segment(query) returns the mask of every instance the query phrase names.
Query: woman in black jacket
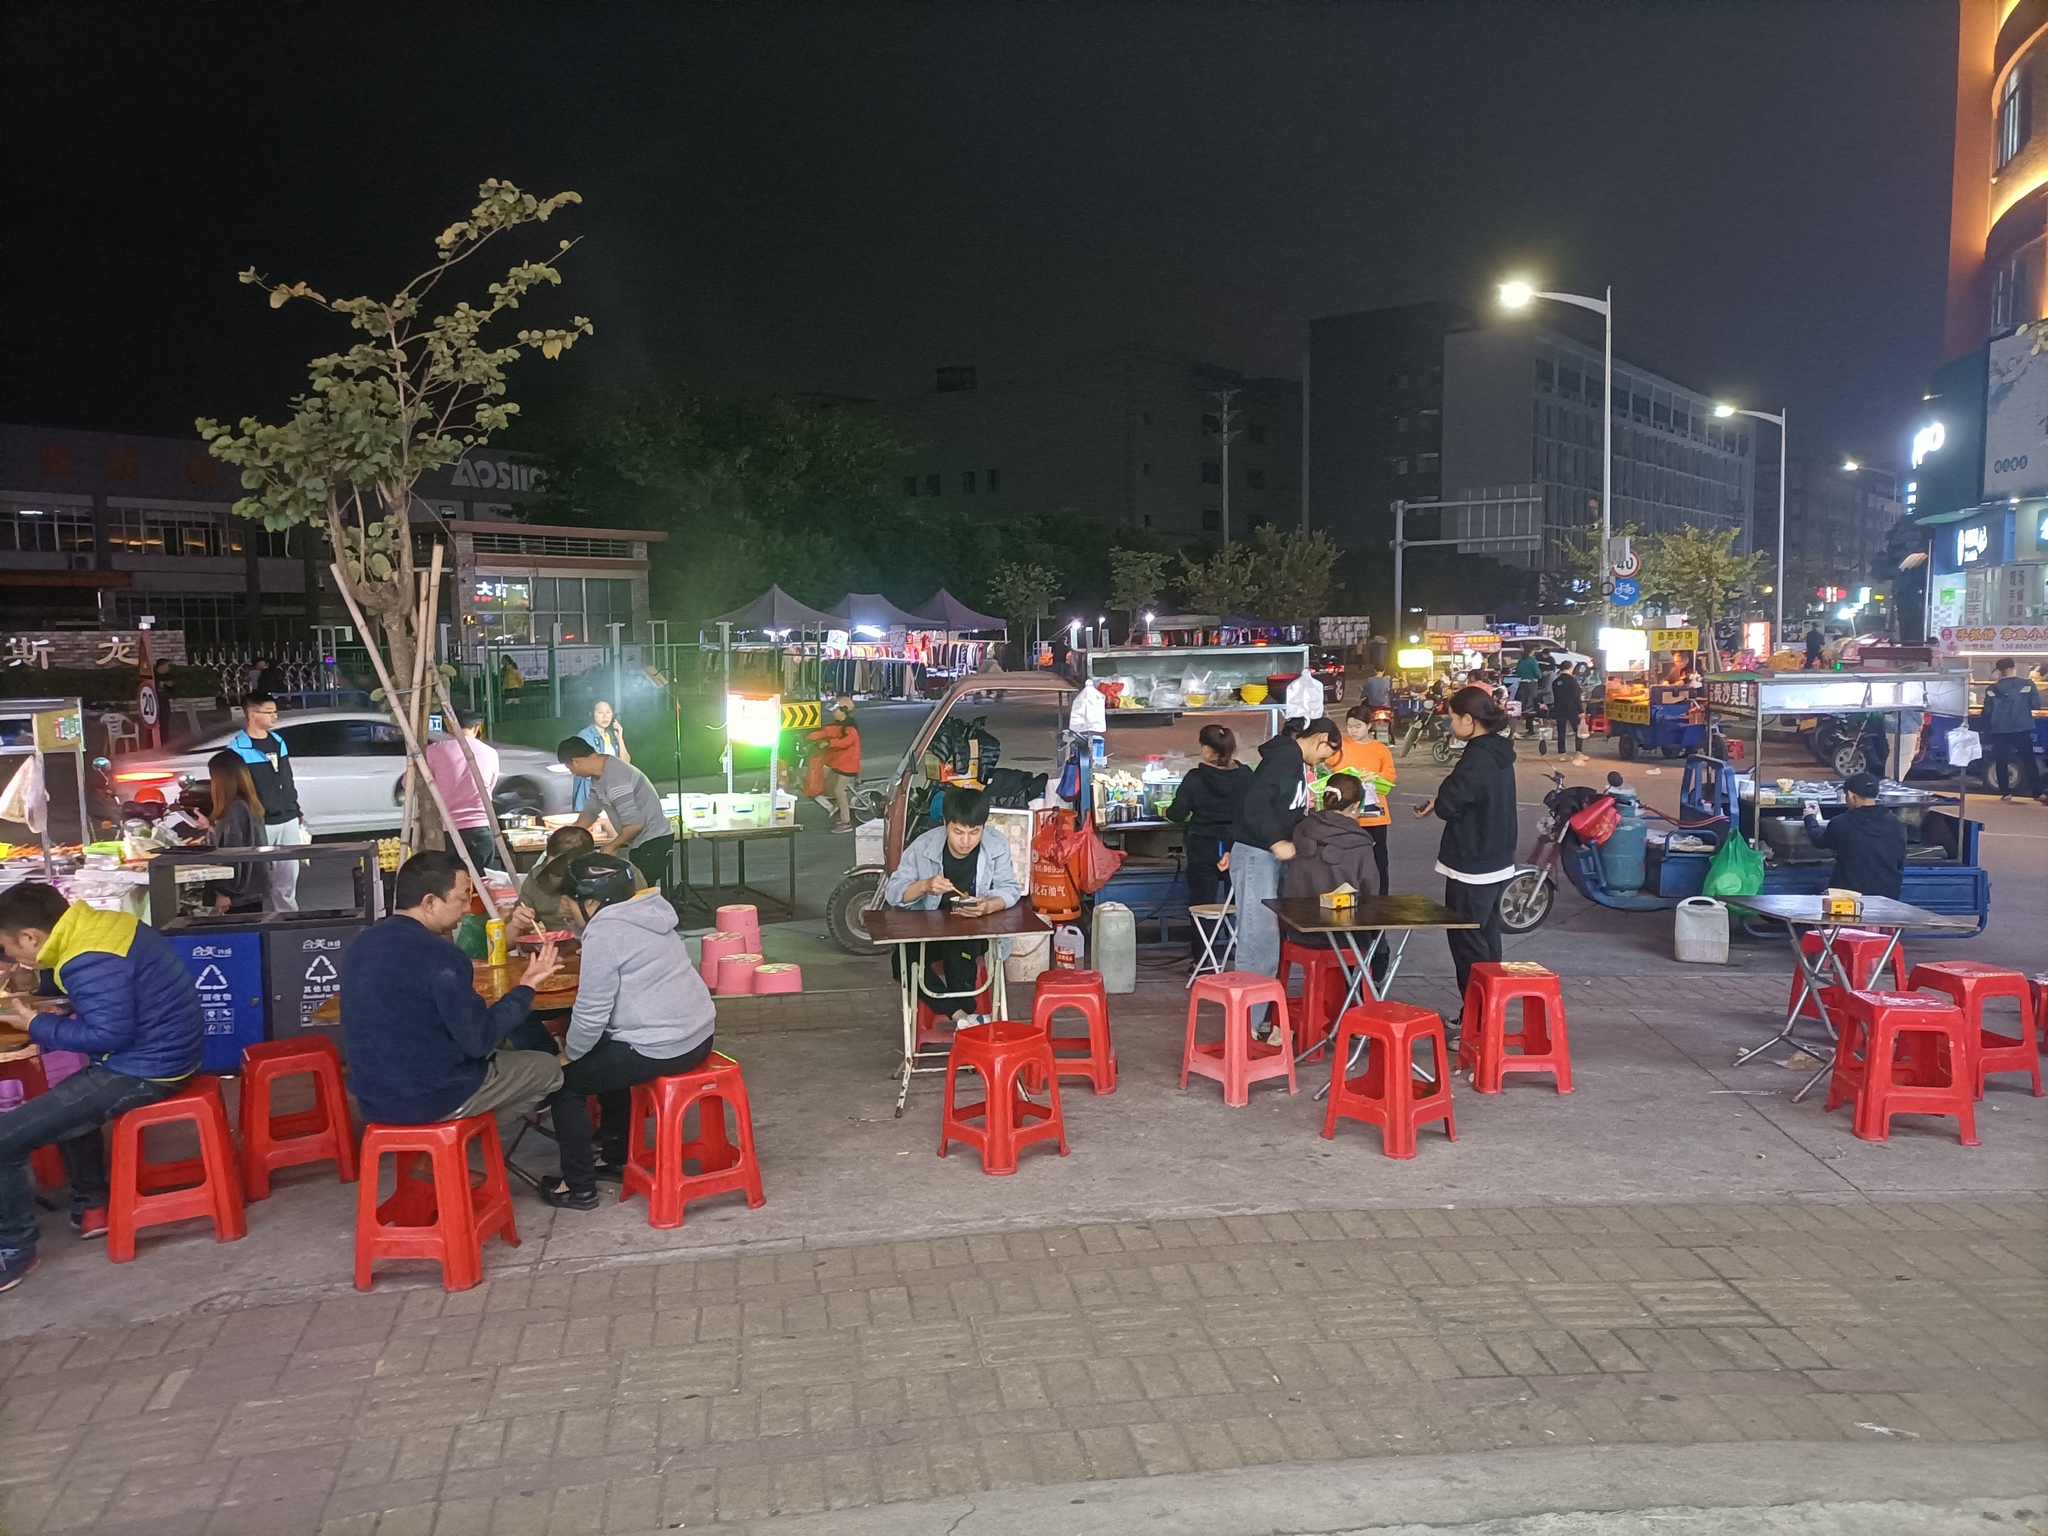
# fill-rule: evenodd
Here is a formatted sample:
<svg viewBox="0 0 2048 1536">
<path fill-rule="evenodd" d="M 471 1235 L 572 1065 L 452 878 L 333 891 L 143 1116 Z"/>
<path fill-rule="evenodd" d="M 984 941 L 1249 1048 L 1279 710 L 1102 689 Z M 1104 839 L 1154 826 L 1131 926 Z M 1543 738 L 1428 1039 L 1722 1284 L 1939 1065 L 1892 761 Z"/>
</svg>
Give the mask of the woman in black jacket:
<svg viewBox="0 0 2048 1536">
<path fill-rule="evenodd" d="M 1211 723 L 1199 732 L 1202 761 L 1184 777 L 1165 813 L 1166 820 L 1186 823 L 1187 878 L 1190 904 L 1216 903 L 1221 884 L 1228 876 L 1218 869 L 1240 807 L 1253 778 L 1252 771 L 1235 761 L 1236 738 L 1229 728 Z"/>
<path fill-rule="evenodd" d="M 261 803 L 246 761 L 235 751 L 222 750 L 208 760 L 211 794 L 208 843 L 215 848 L 257 847 L 263 842 L 264 820 Z M 232 880 L 210 882 L 205 889 L 219 915 L 261 911 L 269 884 L 267 866 L 251 862 L 235 862 Z"/>
<path fill-rule="evenodd" d="M 1502 930 L 1498 903 L 1504 883 L 1514 876 L 1518 835 L 1513 745 L 1504 732 L 1511 719 L 1488 689 L 1467 686 L 1448 700 L 1451 730 L 1467 744 L 1435 796 L 1415 809 L 1418 818 L 1434 814 L 1445 823 L 1436 870 L 1447 878 L 1444 905 L 1478 928 L 1446 930 L 1462 1004 L 1473 964 L 1502 958 Z"/>
</svg>

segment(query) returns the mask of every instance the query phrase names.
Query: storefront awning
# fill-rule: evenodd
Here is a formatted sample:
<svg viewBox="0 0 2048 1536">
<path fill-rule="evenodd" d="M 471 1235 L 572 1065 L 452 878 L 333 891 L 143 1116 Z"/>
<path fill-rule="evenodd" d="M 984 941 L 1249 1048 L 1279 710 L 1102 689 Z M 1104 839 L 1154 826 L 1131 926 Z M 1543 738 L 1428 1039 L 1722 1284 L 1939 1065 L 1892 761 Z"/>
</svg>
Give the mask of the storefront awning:
<svg viewBox="0 0 2048 1536">
<path fill-rule="evenodd" d="M 925 626 L 956 632 L 1007 631 L 1007 625 L 1001 618 L 979 613 L 967 606 L 942 587 L 931 599 L 913 612 Z"/>
</svg>

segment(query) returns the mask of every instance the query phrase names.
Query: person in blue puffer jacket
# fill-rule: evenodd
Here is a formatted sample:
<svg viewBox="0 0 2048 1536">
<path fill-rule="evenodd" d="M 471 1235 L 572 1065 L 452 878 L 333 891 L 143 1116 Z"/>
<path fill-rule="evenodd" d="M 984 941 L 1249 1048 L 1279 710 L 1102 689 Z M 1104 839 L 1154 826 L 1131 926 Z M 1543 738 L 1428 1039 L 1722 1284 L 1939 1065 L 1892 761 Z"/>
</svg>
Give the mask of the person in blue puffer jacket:
<svg viewBox="0 0 2048 1536">
<path fill-rule="evenodd" d="M 193 978 L 167 940 L 131 915 L 69 902 L 50 884 L 26 882 L 0 892 L 0 955 L 13 964 L 40 972 L 38 993 L 68 998 L 70 1013 L 41 1013 L 19 996 L 0 1002 L 0 1021 L 26 1030 L 38 1046 L 87 1054 L 89 1066 L 0 1118 L 0 1292 L 15 1287 L 35 1265 L 38 1234 L 28 1158 L 33 1148 L 57 1142 L 69 1173 L 72 1225 L 82 1238 L 105 1236 L 109 1188 L 101 1126 L 126 1111 L 165 1098 L 182 1087 L 201 1068 L 205 1020 Z"/>
</svg>

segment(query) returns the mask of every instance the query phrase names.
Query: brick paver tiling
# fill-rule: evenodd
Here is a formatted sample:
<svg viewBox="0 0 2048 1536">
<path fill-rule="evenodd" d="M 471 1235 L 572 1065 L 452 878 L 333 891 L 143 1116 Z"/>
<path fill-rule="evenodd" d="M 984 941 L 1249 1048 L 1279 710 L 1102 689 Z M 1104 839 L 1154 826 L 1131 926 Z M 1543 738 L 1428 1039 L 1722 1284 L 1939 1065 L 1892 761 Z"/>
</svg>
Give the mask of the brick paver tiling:
<svg viewBox="0 0 2048 1536">
<path fill-rule="evenodd" d="M 462 1295 L 386 1283 L 373 1294 L 148 1324 L 107 1336 L 15 1340 L 0 1346 L 0 1527 L 10 1535 L 72 1530 L 402 1536 L 625 1532 L 989 1488 L 1353 1457 L 1650 1441 L 2029 1440 L 2048 1432 L 2048 1205 L 1850 1204 L 1321 1212 L 1026 1231 L 504 1278 Z"/>
</svg>

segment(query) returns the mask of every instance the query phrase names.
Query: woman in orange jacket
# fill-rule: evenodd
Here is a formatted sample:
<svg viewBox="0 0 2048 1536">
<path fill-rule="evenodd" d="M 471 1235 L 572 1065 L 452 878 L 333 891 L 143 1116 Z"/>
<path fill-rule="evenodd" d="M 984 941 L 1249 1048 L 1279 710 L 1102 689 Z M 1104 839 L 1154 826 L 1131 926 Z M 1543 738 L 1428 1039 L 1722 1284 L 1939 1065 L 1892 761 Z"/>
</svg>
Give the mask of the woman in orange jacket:
<svg viewBox="0 0 2048 1536">
<path fill-rule="evenodd" d="M 1362 703 L 1348 712 L 1343 725 L 1344 739 L 1338 755 L 1327 763 L 1330 773 L 1349 772 L 1363 780 L 1378 779 L 1390 785 L 1396 778 L 1394 759 L 1388 746 L 1372 735 L 1372 708 Z M 1389 812 L 1385 791 L 1378 792 L 1371 807 L 1360 805 L 1357 821 L 1372 836 L 1380 896 L 1389 894 L 1388 842 Z"/>
<path fill-rule="evenodd" d="M 831 830 L 837 834 L 853 831 L 849 789 L 858 780 L 861 770 L 860 733 L 853 720 L 853 700 L 845 694 L 835 699 L 830 721 L 808 734 L 807 740 L 821 743 L 826 792 L 818 800 L 835 814 Z"/>
</svg>

